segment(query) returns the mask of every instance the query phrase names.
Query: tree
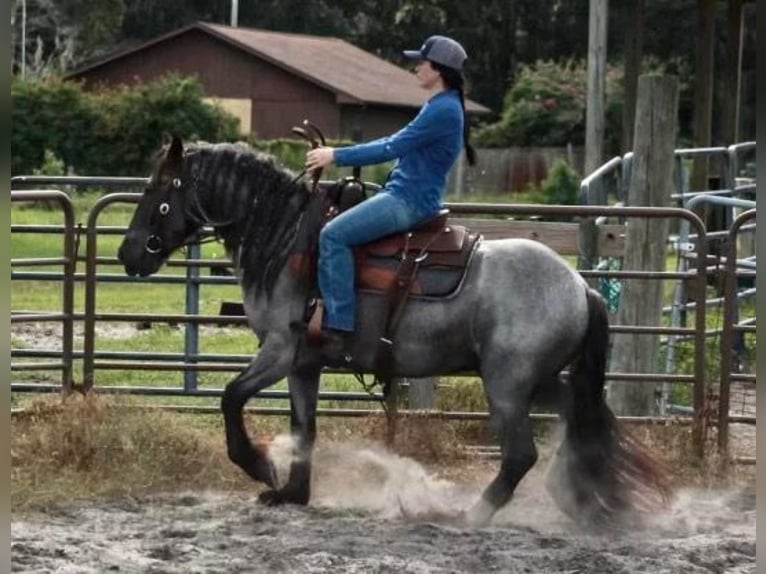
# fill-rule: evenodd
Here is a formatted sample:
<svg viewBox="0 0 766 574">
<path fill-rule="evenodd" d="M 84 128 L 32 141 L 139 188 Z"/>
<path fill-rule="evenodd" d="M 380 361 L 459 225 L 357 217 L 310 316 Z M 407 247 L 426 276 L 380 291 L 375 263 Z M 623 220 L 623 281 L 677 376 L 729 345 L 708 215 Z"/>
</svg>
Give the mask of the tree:
<svg viewBox="0 0 766 574">
<path fill-rule="evenodd" d="M 40 77 L 69 68 L 75 60 L 75 40 L 76 32 L 65 20 L 53 0 L 14 0 L 11 11 L 11 24 L 12 68 L 16 73 L 22 70 L 31 77 Z M 24 9 L 26 9 L 26 18 L 21 17 Z"/>
<path fill-rule="evenodd" d="M 694 98 L 695 102 L 693 134 L 695 147 L 709 147 L 711 142 L 711 131 L 713 96 L 713 68 L 715 21 L 715 0 L 698 0 L 697 13 L 697 37 L 695 68 Z M 691 189 L 697 191 L 708 189 L 707 174 L 707 160 L 699 159 L 695 162 L 692 177 Z"/>
<path fill-rule="evenodd" d="M 11 40 L 14 70 L 20 71 L 22 54 L 21 44 L 22 26 L 26 27 L 26 72 L 34 78 L 56 73 L 63 73 L 104 47 L 113 44 L 117 39 L 125 10 L 124 0 L 14 0 L 11 12 Z M 27 13 L 26 22 L 22 22 L 21 14 L 25 4 Z"/>
</svg>

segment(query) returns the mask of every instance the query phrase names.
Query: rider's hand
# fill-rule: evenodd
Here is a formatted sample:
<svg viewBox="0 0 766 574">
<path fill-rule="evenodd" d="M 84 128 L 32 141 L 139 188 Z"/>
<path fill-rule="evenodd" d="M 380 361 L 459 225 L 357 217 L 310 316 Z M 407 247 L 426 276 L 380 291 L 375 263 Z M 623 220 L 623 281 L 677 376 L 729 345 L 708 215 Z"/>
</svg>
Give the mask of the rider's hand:
<svg viewBox="0 0 766 574">
<path fill-rule="evenodd" d="M 334 148 L 330 147 L 318 147 L 307 152 L 305 167 L 309 170 L 320 168 L 330 165 L 334 159 Z"/>
</svg>

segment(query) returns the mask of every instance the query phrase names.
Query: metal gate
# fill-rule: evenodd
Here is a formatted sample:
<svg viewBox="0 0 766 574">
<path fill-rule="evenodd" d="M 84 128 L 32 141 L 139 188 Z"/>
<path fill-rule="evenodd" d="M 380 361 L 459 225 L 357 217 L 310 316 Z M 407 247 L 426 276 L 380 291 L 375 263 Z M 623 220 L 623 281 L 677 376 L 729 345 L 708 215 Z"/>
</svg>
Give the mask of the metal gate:
<svg viewBox="0 0 766 574">
<path fill-rule="evenodd" d="M 199 290 L 201 285 L 232 284 L 233 278 L 201 275 L 200 269 L 222 262 L 200 259 L 199 250 L 190 249 L 186 260 L 171 260 L 168 265 L 186 267 L 186 276 L 156 276 L 138 279 L 119 274 L 99 273 L 99 266 L 118 263 L 114 257 L 97 257 L 97 242 L 100 234 L 121 234 L 125 229 L 98 226 L 98 217 L 105 208 L 116 203 L 136 203 L 138 193 L 112 193 L 101 198 L 89 212 L 84 236 L 86 244 L 84 257 L 74 257 L 76 244 L 83 238 L 83 230 L 74 224 L 71 203 L 67 195 L 59 191 L 12 191 L 12 201 L 43 201 L 53 198 L 61 204 L 66 215 L 65 225 L 57 229 L 65 237 L 64 257 L 44 260 L 12 260 L 13 268 L 25 265 L 62 264 L 65 270 L 58 277 L 65 292 L 64 307 L 60 312 L 46 313 L 12 312 L 12 322 L 51 320 L 61 320 L 66 325 L 62 351 L 12 349 L 12 358 L 59 358 L 61 362 L 35 365 L 12 361 L 12 371 L 58 367 L 62 369 L 61 385 L 11 382 L 13 392 L 54 392 L 97 388 L 99 392 L 186 396 L 219 396 L 223 389 L 197 388 L 195 374 L 204 371 L 240 371 L 251 356 L 203 355 L 199 353 L 199 326 L 203 324 L 244 323 L 244 318 L 236 316 L 207 316 L 199 314 Z M 618 220 L 652 217 L 673 218 L 687 222 L 700 238 L 705 238 L 704 224 L 693 212 L 678 208 L 602 207 L 478 204 L 449 204 L 456 217 L 468 217 L 488 233 L 501 234 L 503 228 L 524 229 L 526 236 L 546 242 L 546 227 L 509 219 L 533 216 L 603 217 Z M 705 435 L 706 390 L 705 353 L 705 306 L 696 313 L 695 327 L 612 325 L 612 332 L 677 335 L 691 338 L 694 342 L 694 365 L 692 374 L 642 373 L 607 373 L 607 379 L 619 381 L 686 384 L 693 386 L 693 417 L 684 421 L 694 424 L 694 444 L 701 453 Z M 172 282 L 185 285 L 186 307 L 184 314 L 121 314 L 96 309 L 97 284 L 104 282 Z M 96 324 L 104 321 L 139 321 L 184 323 L 186 328 L 185 345 L 181 353 L 158 353 L 106 352 L 96 350 Z M 98 385 L 97 372 L 104 369 L 184 371 L 183 387 L 111 386 Z M 683 280 L 697 284 L 702 290 L 707 281 L 707 268 L 704 256 L 699 258 L 697 268 L 682 272 L 601 269 L 581 272 L 587 277 L 621 280 L 636 278 L 659 280 Z M 370 394 L 362 392 L 323 392 L 319 399 L 347 401 L 370 401 Z M 72 304 L 75 285 L 78 281 L 85 284 L 85 301 L 83 313 L 74 313 Z M 73 348 L 72 326 L 75 322 L 82 322 L 84 329 L 81 352 Z M 82 361 L 83 382 L 76 386 L 71 376 L 73 359 Z M 487 413 L 456 413 L 440 413 L 446 417 L 465 419 L 487 419 Z M 362 416 L 370 412 L 356 408 L 323 413 L 345 416 Z M 273 390 L 260 393 L 259 398 L 287 399 L 287 391 Z M 650 423 L 661 420 L 655 417 L 625 417 L 629 422 Z M 13 280 L 27 280 L 43 276 L 13 271 Z M 612 230 L 601 235 L 605 244 L 620 242 Z M 53 232 L 38 226 L 33 229 L 12 228 L 12 232 Z M 257 409 L 270 414 L 287 414 L 290 409 Z M 75 273 L 76 260 L 86 263 L 84 275 Z M 124 185 L 139 185 L 147 180 L 133 178 Z M 557 227 L 554 235 L 558 237 L 569 228 Z M 539 413 L 536 418 L 551 419 L 556 415 Z M 705 241 L 700 241 L 700 249 L 704 252 Z M 45 274 L 45 278 L 55 279 L 53 274 Z"/>
</svg>

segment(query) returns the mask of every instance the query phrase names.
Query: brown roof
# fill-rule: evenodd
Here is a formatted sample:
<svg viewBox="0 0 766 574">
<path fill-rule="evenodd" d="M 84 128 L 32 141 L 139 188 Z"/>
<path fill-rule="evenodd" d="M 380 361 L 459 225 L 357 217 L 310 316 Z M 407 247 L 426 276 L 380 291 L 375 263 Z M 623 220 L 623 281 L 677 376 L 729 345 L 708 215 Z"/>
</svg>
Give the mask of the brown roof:
<svg viewBox="0 0 766 574">
<path fill-rule="evenodd" d="M 71 74 L 76 76 L 157 43 L 195 29 L 206 32 L 243 50 L 335 93 L 340 103 L 360 103 L 420 107 L 429 95 L 419 86 L 414 74 L 340 39 L 226 26 L 203 22 L 198 22 L 125 52 L 121 52 Z M 489 109 L 466 98 L 467 111 L 475 113 L 490 113 Z"/>
</svg>

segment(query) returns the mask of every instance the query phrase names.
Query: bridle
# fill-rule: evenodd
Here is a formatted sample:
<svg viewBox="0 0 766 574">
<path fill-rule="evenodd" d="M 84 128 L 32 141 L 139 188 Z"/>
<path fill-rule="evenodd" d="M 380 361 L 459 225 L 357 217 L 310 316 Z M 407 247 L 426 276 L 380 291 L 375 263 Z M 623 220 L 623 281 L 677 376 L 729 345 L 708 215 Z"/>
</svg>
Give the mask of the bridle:
<svg viewBox="0 0 766 574">
<path fill-rule="evenodd" d="M 218 241 L 216 236 L 203 236 L 203 227 L 221 228 L 233 225 L 237 221 L 234 217 L 223 221 L 213 220 L 207 213 L 200 202 L 198 191 L 199 187 L 199 168 L 197 167 L 191 177 L 191 186 L 187 193 L 192 197 L 189 206 L 184 215 L 197 224 L 196 230 L 186 238 L 176 249 L 193 244 L 201 244 Z M 303 124 L 307 129 L 296 126 L 292 128 L 292 132 L 306 139 L 315 150 L 319 145 L 326 146 L 326 140 L 320 129 L 305 118 Z M 154 255 L 161 253 L 164 247 L 163 236 L 153 233 L 146 238 L 144 248 L 147 253 Z M 323 168 L 313 169 L 311 195 L 316 193 Z M 164 218 L 171 214 L 171 204 L 166 201 L 159 204 L 158 209 L 159 215 Z M 177 177 L 170 182 L 174 189 L 180 189 L 185 185 L 181 178 Z M 286 187 L 292 186 L 306 174 L 308 170 L 304 168 Z"/>
<path fill-rule="evenodd" d="M 207 226 L 215 228 L 232 225 L 236 220 L 232 218 L 225 221 L 218 221 L 211 219 L 202 206 L 199 199 L 199 174 L 197 169 L 191 179 L 191 185 L 188 191 L 191 198 L 190 208 L 185 211 L 186 216 L 198 225 L 194 232 L 187 237 L 175 248 L 181 248 L 194 243 L 201 244 L 212 242 L 218 239 L 214 236 L 203 237 L 203 228 Z M 146 239 L 144 248 L 146 252 L 155 255 L 163 251 L 164 243 L 162 236 L 152 232 Z M 157 210 L 162 219 L 171 214 L 171 204 L 166 201 L 159 203 Z M 176 189 L 181 189 L 184 184 L 182 178 L 175 177 L 170 184 Z"/>
</svg>

